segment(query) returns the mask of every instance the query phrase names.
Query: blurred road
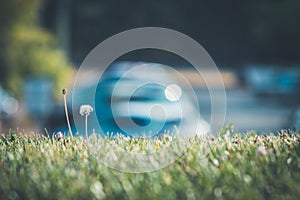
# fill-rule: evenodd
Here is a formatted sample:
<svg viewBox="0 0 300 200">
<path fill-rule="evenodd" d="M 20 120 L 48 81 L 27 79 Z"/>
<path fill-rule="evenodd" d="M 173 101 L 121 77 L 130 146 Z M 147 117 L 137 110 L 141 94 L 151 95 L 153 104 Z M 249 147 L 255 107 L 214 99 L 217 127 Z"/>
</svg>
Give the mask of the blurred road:
<svg viewBox="0 0 300 200">
<path fill-rule="evenodd" d="M 250 130 L 256 130 L 262 132 L 275 132 L 288 127 L 288 122 L 292 107 L 286 104 L 280 103 L 281 99 L 269 98 L 259 98 L 254 95 L 253 91 L 241 86 L 239 79 L 238 79 L 235 71 L 221 71 L 221 75 L 225 86 L 227 100 L 226 105 L 226 113 L 224 125 L 233 124 L 238 131 L 244 132 Z M 200 115 L 209 122 L 211 115 L 211 101 L 210 96 L 206 87 L 206 83 L 200 75 L 194 71 L 184 70 L 177 71 L 186 78 L 193 87 L 198 99 Z M 213 87 L 213 91 L 216 92 L 216 96 L 221 96 L 220 86 L 216 84 L 216 81 L 218 74 L 212 71 L 201 71 L 201 74 L 205 77 L 207 82 Z M 82 81 L 94 80 L 92 73 L 83 77 L 90 77 L 90 79 Z M 215 108 L 218 114 L 218 108 L 221 104 L 221 99 L 216 99 L 220 104 L 217 103 L 217 108 Z M 186 88 L 182 88 L 185 92 L 190 93 Z M 176 76 L 174 73 L 174 77 L 176 80 Z M 183 82 L 180 86 L 184 86 Z"/>
<path fill-rule="evenodd" d="M 281 106 L 274 102 L 267 102 L 262 100 L 255 97 L 251 92 L 244 89 L 233 88 L 231 89 L 226 89 L 227 103 L 226 112 L 225 125 L 232 123 L 238 131 L 256 130 L 261 132 L 276 131 L 286 127 L 286 124 L 291 110 L 287 107 Z M 211 110 L 210 98 L 209 94 L 206 90 L 197 88 L 196 91 L 197 96 L 199 100 L 199 106 L 201 115 L 208 121 L 210 120 Z M 213 91 L 218 93 L 218 90 Z"/>
<path fill-rule="evenodd" d="M 283 128 L 287 128 L 290 126 L 289 122 L 292 109 L 292 105 L 285 103 L 287 101 L 280 98 L 266 97 L 259 97 L 255 96 L 253 91 L 242 86 L 235 72 L 227 71 L 221 71 L 221 75 L 225 86 L 226 97 L 226 111 L 224 127 L 232 123 L 237 131 L 244 132 L 251 130 L 255 130 L 261 132 L 276 132 Z M 184 76 L 191 84 L 198 99 L 198 102 L 200 114 L 207 122 L 210 122 L 211 114 L 211 99 L 205 83 L 199 74 L 194 72 L 181 70 L 180 74 Z M 218 74 L 211 71 L 201 71 L 201 74 L 206 77 L 212 87 L 213 92 L 215 92 L 217 97 L 221 95 L 221 91 L 220 86 L 214 83 L 218 75 Z M 61 111 L 60 118 L 55 115 L 54 119 L 59 122 L 65 123 L 63 108 L 58 108 Z M 216 107 L 215 109 L 217 114 L 221 115 L 219 107 L 222 105 L 222 98 L 217 99 Z M 83 85 L 97 77 L 93 77 L 94 73 L 83 76 L 89 78 L 82 81 Z M 17 123 L 22 129 L 26 129 L 24 123 L 24 115 L 18 114 L 22 120 Z M 187 90 L 181 82 L 178 82 L 179 84 L 186 93 L 193 92 Z M 39 127 L 44 127 L 44 124 L 40 124 Z M 55 129 L 62 124 L 57 124 Z M 214 128 L 221 128 L 216 125 Z M 33 129 L 31 126 L 29 130 Z"/>
<path fill-rule="evenodd" d="M 250 130 L 256 130 L 262 132 L 278 131 L 283 128 L 287 128 L 287 125 L 291 111 L 289 106 L 279 103 L 278 100 L 270 98 L 257 98 L 252 91 L 241 86 L 235 72 L 223 71 L 221 73 L 225 87 L 226 95 L 226 109 L 225 126 L 232 123 L 237 130 L 243 132 Z M 181 73 L 190 80 L 196 93 L 199 102 L 200 115 L 209 122 L 211 115 L 211 101 L 209 93 L 200 77 L 187 71 L 182 71 Z M 207 77 L 209 81 L 215 80 L 217 75 L 216 73 L 208 72 L 203 71 L 203 75 Z M 221 88 L 217 87 L 212 90 L 219 96 Z M 217 103 L 221 101 L 221 99 L 217 99 Z M 218 108 L 216 108 L 217 112 Z"/>
</svg>

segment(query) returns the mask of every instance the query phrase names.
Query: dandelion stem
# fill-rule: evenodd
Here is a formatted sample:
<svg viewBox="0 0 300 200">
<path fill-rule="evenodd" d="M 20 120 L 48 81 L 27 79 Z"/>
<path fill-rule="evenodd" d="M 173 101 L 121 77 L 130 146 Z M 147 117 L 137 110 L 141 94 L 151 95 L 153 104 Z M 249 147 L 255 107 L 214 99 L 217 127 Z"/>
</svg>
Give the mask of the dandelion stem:
<svg viewBox="0 0 300 200">
<path fill-rule="evenodd" d="M 93 108 L 89 105 L 81 105 L 80 108 L 80 115 L 85 116 L 85 129 L 86 141 L 88 141 L 88 127 L 87 120 L 90 113 L 93 112 Z"/>
<path fill-rule="evenodd" d="M 68 114 L 67 103 L 66 97 L 67 95 L 67 90 L 65 89 L 63 89 L 62 94 L 63 92 L 64 100 L 64 105 L 66 117 L 67 122 L 69 131 L 71 138 L 73 138 L 73 136 L 71 128 Z"/>
<path fill-rule="evenodd" d="M 85 129 L 86 141 L 88 141 L 88 126 L 87 128 L 88 124 L 87 123 L 88 115 L 89 114 L 85 115 Z"/>
</svg>

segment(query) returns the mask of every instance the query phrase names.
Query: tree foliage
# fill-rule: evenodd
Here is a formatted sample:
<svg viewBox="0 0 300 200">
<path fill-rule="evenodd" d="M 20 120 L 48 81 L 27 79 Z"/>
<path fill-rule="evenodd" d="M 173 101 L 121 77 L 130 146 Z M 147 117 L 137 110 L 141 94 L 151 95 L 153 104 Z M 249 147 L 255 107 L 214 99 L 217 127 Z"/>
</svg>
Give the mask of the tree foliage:
<svg viewBox="0 0 300 200">
<path fill-rule="evenodd" d="M 25 1 L 17 0 L 12 0 L 8 1 L 1 1 L 0 6 L 0 17 L 1 21 L 0 32 L 1 37 L 0 40 L 1 47 L 0 54 L 0 67 L 1 79 L 0 83 L 7 89 L 17 95 L 21 95 L 24 82 L 27 78 L 42 76 L 51 79 L 54 84 L 54 89 L 58 89 L 63 87 L 70 82 L 73 73 L 71 65 L 66 58 L 63 52 L 56 47 L 55 38 L 48 32 L 38 26 L 37 15 L 41 0 L 29 0 Z"/>
</svg>

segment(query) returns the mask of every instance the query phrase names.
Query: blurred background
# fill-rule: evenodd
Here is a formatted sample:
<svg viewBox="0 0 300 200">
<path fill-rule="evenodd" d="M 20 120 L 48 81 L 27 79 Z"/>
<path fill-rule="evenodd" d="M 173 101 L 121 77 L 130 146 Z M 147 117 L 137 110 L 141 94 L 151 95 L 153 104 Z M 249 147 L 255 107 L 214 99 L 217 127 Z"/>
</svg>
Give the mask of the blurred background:
<svg viewBox="0 0 300 200">
<path fill-rule="evenodd" d="M 202 0 L 192 1 L 168 0 L 160 1 L 138 0 L 127 1 L 71 0 L 9 0 L 11 1 L 0 1 L 0 132 L 7 132 L 8 128 L 30 131 L 43 131 L 46 127 L 50 133 L 65 125 L 65 121 L 61 91 L 64 87 L 72 91 L 72 82 L 78 68 L 83 60 L 94 47 L 107 38 L 122 31 L 134 28 L 151 26 L 169 28 L 183 33 L 193 38 L 205 48 L 221 71 L 226 89 L 227 99 L 227 113 L 225 124 L 232 124 L 240 131 L 254 130 L 263 131 L 277 131 L 283 128 L 289 128 L 300 127 L 300 12 L 300 2 L 296 0 L 252 0 L 206 1 Z M 136 61 L 160 63 L 173 67 L 189 79 L 198 97 L 201 114 L 208 122 L 210 117 L 210 98 L 205 85 L 187 62 L 170 53 L 157 50 L 137 50 L 120 57 L 118 61 Z M 212 81 L 217 77 L 212 71 L 206 71 L 202 73 Z M 215 87 L 216 92 L 221 88 Z M 91 75 L 87 74 L 87 81 Z"/>
</svg>

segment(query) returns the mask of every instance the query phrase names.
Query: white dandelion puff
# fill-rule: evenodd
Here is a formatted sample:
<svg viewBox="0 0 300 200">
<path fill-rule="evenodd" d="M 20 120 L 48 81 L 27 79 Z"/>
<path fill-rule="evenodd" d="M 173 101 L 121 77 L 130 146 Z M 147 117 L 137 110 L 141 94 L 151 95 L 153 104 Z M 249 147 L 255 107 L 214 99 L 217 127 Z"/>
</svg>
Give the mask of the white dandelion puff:
<svg viewBox="0 0 300 200">
<path fill-rule="evenodd" d="M 93 108 L 89 105 L 81 105 L 80 108 L 80 113 L 82 116 L 86 116 L 90 114 L 92 111 L 93 113 Z"/>
<path fill-rule="evenodd" d="M 87 119 L 91 112 L 93 112 L 93 110 L 92 106 L 88 105 L 81 105 L 80 108 L 80 114 L 83 116 L 85 116 L 85 128 L 86 142 L 88 139 L 88 130 Z"/>
</svg>

